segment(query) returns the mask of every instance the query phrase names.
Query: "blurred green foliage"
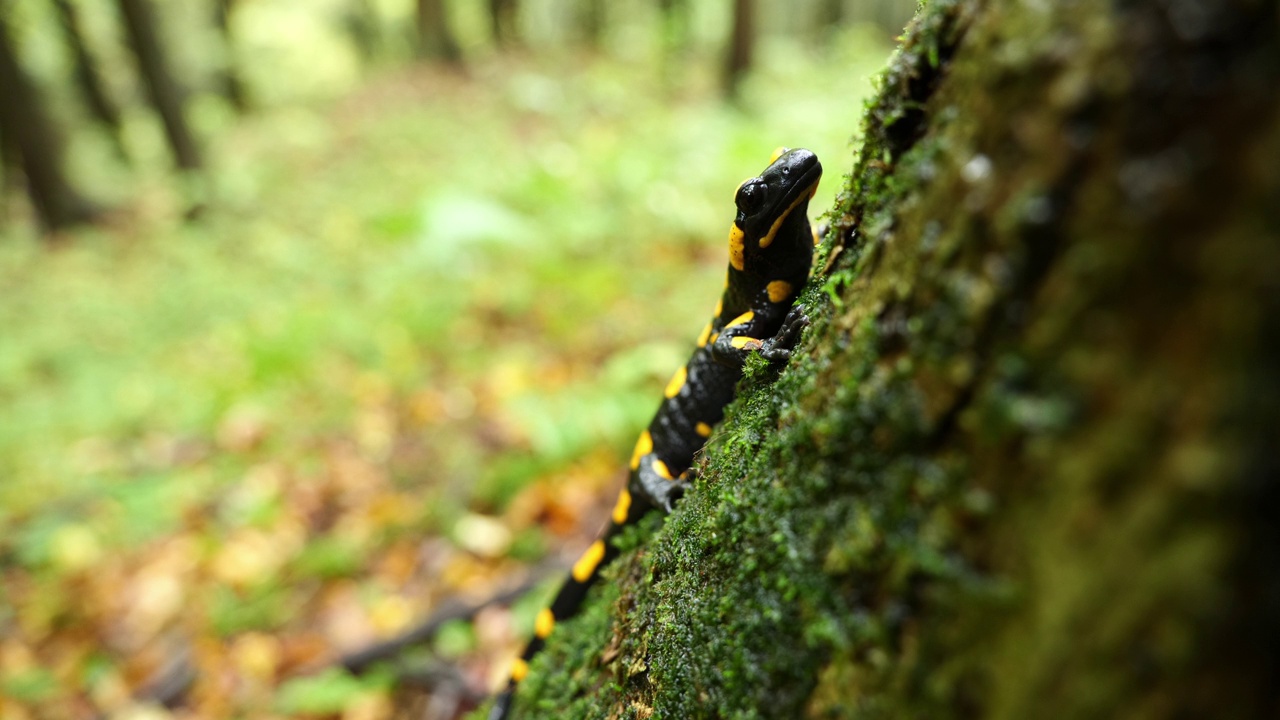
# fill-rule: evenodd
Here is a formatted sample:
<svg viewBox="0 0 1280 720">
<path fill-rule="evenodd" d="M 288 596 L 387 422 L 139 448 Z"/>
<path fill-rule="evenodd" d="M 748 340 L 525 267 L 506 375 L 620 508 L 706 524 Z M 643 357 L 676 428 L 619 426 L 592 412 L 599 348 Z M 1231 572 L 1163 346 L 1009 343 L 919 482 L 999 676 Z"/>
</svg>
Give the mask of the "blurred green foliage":
<svg viewBox="0 0 1280 720">
<path fill-rule="evenodd" d="M 358 679 L 336 670 L 330 670 L 312 677 L 298 678 L 282 684 L 276 698 L 276 710 L 287 715 L 340 713 L 363 696 L 380 689 L 385 689 L 392 679 L 384 673 L 375 673 Z"/>
<path fill-rule="evenodd" d="M 198 467 L 171 467 L 184 439 L 215 439 L 219 425 L 244 421 L 294 439 L 348 431 L 362 376 L 402 393 L 433 384 L 469 413 L 467 390 L 487 376 L 529 386 L 503 394 L 503 414 L 539 457 L 560 463 L 603 439 L 621 447 L 651 409 L 654 381 L 678 362 L 714 300 L 723 263 L 721 240 L 737 178 L 758 172 L 774 144 L 805 145 L 836 162 L 813 207 L 828 206 L 869 77 L 884 50 L 869 32 L 838 46 L 867 48 L 866 56 L 828 64 L 781 39 L 767 47 L 766 70 L 753 80 L 751 112 L 724 107 L 713 98 L 671 99 L 642 71 L 606 59 L 589 64 L 494 61 L 466 83 L 428 70 L 386 74 L 337 106 L 267 112 L 236 127 L 217 155 L 240 161 L 217 177 L 226 200 L 197 225 L 136 213 L 106 228 L 86 230 L 52 253 L 31 237 L 9 235 L 0 245 L 0 279 L 7 291 L 0 307 L 0 394 L 7 412 L 0 436 L 0 518 L 57 512 L 104 516 L 103 536 L 140 538 L 244 469 L 234 457 Z M 553 389 L 536 379 L 538 365 L 564 364 L 576 378 Z"/>
</svg>

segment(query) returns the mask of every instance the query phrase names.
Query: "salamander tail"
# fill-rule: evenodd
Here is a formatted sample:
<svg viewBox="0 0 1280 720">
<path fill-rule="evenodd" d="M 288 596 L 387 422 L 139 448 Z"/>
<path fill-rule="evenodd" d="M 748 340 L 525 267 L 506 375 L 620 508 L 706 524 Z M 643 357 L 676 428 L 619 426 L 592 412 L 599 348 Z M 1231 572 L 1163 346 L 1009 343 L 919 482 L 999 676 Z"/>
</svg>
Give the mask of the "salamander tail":
<svg viewBox="0 0 1280 720">
<path fill-rule="evenodd" d="M 513 697 L 513 687 L 509 687 L 498 694 L 488 716 L 488 720 L 507 720 L 509 715 Z"/>
</svg>

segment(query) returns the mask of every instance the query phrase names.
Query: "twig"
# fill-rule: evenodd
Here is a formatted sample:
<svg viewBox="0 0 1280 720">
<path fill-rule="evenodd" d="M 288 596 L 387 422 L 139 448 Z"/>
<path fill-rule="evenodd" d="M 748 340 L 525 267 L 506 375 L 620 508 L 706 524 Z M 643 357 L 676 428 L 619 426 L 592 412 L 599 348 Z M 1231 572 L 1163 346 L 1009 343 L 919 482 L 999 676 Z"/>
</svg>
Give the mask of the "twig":
<svg viewBox="0 0 1280 720">
<path fill-rule="evenodd" d="M 423 622 L 397 636 L 341 656 L 335 664 L 356 675 L 362 674 L 373 664 L 394 658 L 408 648 L 429 641 L 446 622 L 468 619 L 490 605 L 509 603 L 526 593 L 552 574 L 565 571 L 562 563 L 545 563 L 536 567 L 523 582 L 480 601 L 470 602 L 459 600 L 450 600 Z"/>
<path fill-rule="evenodd" d="M 176 638 L 177 647 L 172 650 L 168 661 L 161 665 L 141 687 L 133 695 L 139 701 L 157 703 L 170 710 L 180 707 L 184 703 L 187 693 L 197 678 L 197 673 L 193 663 L 190 643 L 184 638 Z"/>
<path fill-rule="evenodd" d="M 464 703 L 473 708 L 488 697 L 490 693 L 478 690 L 471 686 L 459 670 L 453 665 L 442 664 L 416 668 L 403 667 L 398 669 L 395 676 L 397 685 L 438 692 L 443 688 L 452 691 L 454 701 Z"/>
</svg>

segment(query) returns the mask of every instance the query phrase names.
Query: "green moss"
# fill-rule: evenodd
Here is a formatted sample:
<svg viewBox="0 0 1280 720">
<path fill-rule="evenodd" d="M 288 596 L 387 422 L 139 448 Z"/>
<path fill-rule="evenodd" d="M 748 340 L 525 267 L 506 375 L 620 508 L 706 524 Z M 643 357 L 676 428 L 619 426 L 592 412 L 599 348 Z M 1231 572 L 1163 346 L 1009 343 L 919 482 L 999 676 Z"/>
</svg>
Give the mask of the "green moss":
<svg viewBox="0 0 1280 720">
<path fill-rule="evenodd" d="M 558 695 L 529 690 L 582 717 L 741 718 L 1017 717 L 1058 716 L 1158 715 L 1170 696 L 1212 707 L 1176 679 L 1212 665 L 1196 654 L 1210 614 L 1221 587 L 1195 580 L 1219 576 L 1230 563 L 1232 522 L 1188 511 L 1201 501 L 1221 510 L 1222 495 L 1181 484 L 1173 467 L 1208 468 L 1222 440 L 1205 420 L 1231 403 L 1200 370 L 1219 362 L 1168 313 L 1190 301 L 1188 277 L 1207 282 L 1201 266 L 1160 251 L 1170 237 L 1196 238 L 1171 226 L 1156 234 L 1116 226 L 1130 208 L 1094 186 L 1112 187 L 1114 150 L 1132 106 L 1093 117 L 1088 132 L 1115 136 L 1070 144 L 1081 130 L 1078 82 L 1118 50 L 1106 7 L 1046 10 L 1052 22 L 1028 8 L 937 1 L 923 6 L 867 107 L 863 146 L 832 213 L 835 243 L 818 261 L 831 272 L 811 283 L 801 297 L 813 321 L 799 352 L 780 377 L 754 371 L 706 450 L 697 486 L 640 551 L 626 555 L 581 627 L 552 641 Z M 1170 272 L 1137 279 L 1138 261 Z M 1208 322 L 1194 328 L 1196 339 L 1223 332 Z M 1092 92 L 1105 93 L 1114 79 L 1099 74 Z M 1011 142 L 1009 125 L 1037 142 Z M 1214 669 L 1223 686 L 1241 682 Z M 1057 68 L 1046 81 L 1035 70 Z"/>
<path fill-rule="evenodd" d="M 906 367 L 886 373 L 874 364 L 880 331 L 873 322 L 864 322 L 851 349 L 861 362 L 847 367 L 838 395 L 861 407 L 862 419 L 840 414 L 806 414 L 801 404 L 826 369 L 823 353 L 801 353 L 777 382 L 762 368 L 750 368 L 742 396 L 728 412 L 731 418 L 712 440 L 697 488 L 656 534 L 648 552 L 622 559 L 614 571 L 622 587 L 609 583 L 569 632 L 557 633 L 521 690 L 521 698 L 536 697 L 524 716 L 560 716 L 709 717 L 743 718 L 799 714 L 835 651 L 847 655 L 880 642 L 890 634 L 885 621 L 851 603 L 847 591 L 863 573 L 887 574 L 906 584 L 920 568 L 946 572 L 948 564 L 936 549 L 920 545 L 912 529 L 921 523 L 903 500 L 915 485 L 917 467 L 907 462 L 893 470 L 897 480 L 880 490 L 898 498 L 875 518 L 851 498 L 872 485 L 873 461 L 843 462 L 853 449 L 875 441 L 869 428 L 902 426 L 902 438 L 919 436 L 913 389 L 900 379 Z M 933 68 L 950 51 L 936 47 L 955 13 L 955 4 L 937 4 L 915 25 L 904 49 L 880 81 L 888 89 L 871 108 L 863 160 L 833 217 L 842 218 L 888 203 L 902 191 L 887 174 L 866 170 L 868 157 L 895 159 L 919 112 L 921 99 L 907 96 L 912 52 L 929 54 Z M 816 319 L 811 335 L 828 333 L 829 296 L 816 281 L 801 298 Z M 782 473 L 816 451 L 834 463 L 802 483 L 786 482 Z M 828 289 L 848 285 L 857 277 L 859 248 L 848 248 L 827 282 Z M 848 537 L 849 520 L 861 511 L 861 536 Z M 877 118 L 897 127 L 892 143 L 876 124 Z M 867 403 L 865 380 L 885 387 Z M 883 557 L 887 547 L 907 548 L 900 557 Z M 845 569 L 831 576 L 812 571 L 823 566 Z M 840 497 L 837 502 L 814 502 L 825 494 Z M 599 667 L 602 645 L 611 662 Z M 578 668 L 553 676 L 554 668 Z"/>
</svg>

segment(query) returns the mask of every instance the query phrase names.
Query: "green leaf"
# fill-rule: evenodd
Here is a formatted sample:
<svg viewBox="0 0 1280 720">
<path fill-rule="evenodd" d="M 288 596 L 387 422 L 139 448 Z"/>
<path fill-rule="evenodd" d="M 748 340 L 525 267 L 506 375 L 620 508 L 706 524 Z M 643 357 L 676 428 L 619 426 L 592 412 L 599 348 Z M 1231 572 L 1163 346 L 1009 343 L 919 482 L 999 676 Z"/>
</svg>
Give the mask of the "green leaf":
<svg viewBox="0 0 1280 720">
<path fill-rule="evenodd" d="M 334 668 L 315 676 L 287 680 L 277 691 L 274 705 L 277 712 L 292 714 L 302 713 L 317 714 L 339 713 L 364 695 L 386 689 L 389 678 L 384 674 L 374 673 L 361 677 L 355 677 L 344 671 Z"/>
</svg>

